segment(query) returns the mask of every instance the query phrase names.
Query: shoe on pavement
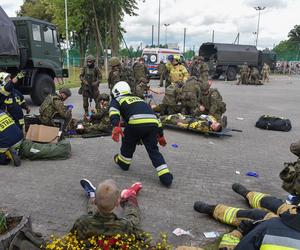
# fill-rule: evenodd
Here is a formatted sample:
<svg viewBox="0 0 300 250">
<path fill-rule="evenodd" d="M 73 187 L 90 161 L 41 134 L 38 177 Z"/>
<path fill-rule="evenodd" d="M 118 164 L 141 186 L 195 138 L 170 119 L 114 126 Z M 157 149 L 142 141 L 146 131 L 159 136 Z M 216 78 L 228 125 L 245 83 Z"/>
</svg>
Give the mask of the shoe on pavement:
<svg viewBox="0 0 300 250">
<path fill-rule="evenodd" d="M 242 185 L 238 183 L 234 183 L 232 186 L 233 191 L 234 191 L 239 194 L 245 198 L 246 198 L 247 195 L 250 191 L 247 189 Z"/>
<path fill-rule="evenodd" d="M 86 193 L 86 195 L 90 198 L 91 198 L 95 197 L 95 193 L 96 189 L 91 182 L 92 181 L 90 181 L 87 179 L 84 179 L 80 180 L 80 183 Z"/>
<path fill-rule="evenodd" d="M 131 196 L 136 196 L 142 188 L 142 184 L 139 182 L 137 182 L 133 184 L 130 188 L 122 190 L 121 194 L 121 198 L 126 199 L 127 199 Z"/>
<path fill-rule="evenodd" d="M 206 203 L 199 201 L 198 201 L 194 203 L 194 210 L 195 210 L 200 213 L 204 213 L 209 215 L 213 215 L 213 212 L 215 207 L 214 205 L 210 205 Z"/>
<path fill-rule="evenodd" d="M 8 152 L 8 158 L 11 159 L 14 166 L 19 167 L 21 164 L 21 160 L 19 156 L 17 151 L 11 148 L 9 148 L 7 154 Z"/>
</svg>

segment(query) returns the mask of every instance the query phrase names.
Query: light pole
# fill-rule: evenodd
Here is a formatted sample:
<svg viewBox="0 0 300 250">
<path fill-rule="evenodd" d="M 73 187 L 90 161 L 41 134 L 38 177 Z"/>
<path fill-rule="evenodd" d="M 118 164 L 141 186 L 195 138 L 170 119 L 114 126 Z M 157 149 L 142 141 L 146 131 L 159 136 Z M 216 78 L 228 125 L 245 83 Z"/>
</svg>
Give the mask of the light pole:
<svg viewBox="0 0 300 250">
<path fill-rule="evenodd" d="M 165 45 L 167 45 L 167 27 L 171 24 L 164 24 L 165 28 Z"/>
<path fill-rule="evenodd" d="M 69 61 L 69 42 L 68 27 L 68 19 L 67 4 L 67 0 L 65 0 L 65 21 L 66 37 L 66 41 L 67 47 L 66 51 L 67 57 L 67 66 L 68 70 L 70 68 Z"/>
<path fill-rule="evenodd" d="M 259 31 L 260 19 L 261 11 L 265 9 L 267 7 L 256 6 L 258 7 L 255 7 L 253 8 L 259 12 L 258 19 L 258 21 L 256 35 L 256 46 L 257 48 L 258 40 Z"/>
<path fill-rule="evenodd" d="M 159 0 L 159 4 L 158 8 L 159 6 L 158 13 L 158 48 L 160 45 L 160 14 L 161 4 L 161 0 Z"/>
</svg>

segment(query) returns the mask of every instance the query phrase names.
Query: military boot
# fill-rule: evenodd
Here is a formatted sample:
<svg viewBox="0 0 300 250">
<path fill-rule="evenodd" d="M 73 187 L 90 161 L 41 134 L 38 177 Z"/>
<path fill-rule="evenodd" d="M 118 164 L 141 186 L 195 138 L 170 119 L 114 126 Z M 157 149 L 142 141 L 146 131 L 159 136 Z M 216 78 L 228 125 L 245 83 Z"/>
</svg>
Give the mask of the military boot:
<svg viewBox="0 0 300 250">
<path fill-rule="evenodd" d="M 199 201 L 198 201 L 194 203 L 194 210 L 195 210 L 200 213 L 204 213 L 208 215 L 212 216 L 215 208 L 215 205 L 210 205 L 206 203 Z"/>
<path fill-rule="evenodd" d="M 247 189 L 242 185 L 238 183 L 234 183 L 232 186 L 233 191 L 234 191 L 239 194 L 245 198 L 246 198 L 247 195 L 250 191 Z"/>
</svg>

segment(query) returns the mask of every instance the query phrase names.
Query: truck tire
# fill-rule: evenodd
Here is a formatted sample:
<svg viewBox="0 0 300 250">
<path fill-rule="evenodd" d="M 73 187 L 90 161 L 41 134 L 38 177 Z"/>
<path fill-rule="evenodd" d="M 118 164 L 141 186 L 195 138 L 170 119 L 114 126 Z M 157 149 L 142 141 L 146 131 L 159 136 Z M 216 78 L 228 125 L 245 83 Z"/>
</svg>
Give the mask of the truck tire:
<svg viewBox="0 0 300 250">
<path fill-rule="evenodd" d="M 227 80 L 230 81 L 236 80 L 236 76 L 237 72 L 235 67 L 228 67 L 227 72 Z"/>
<path fill-rule="evenodd" d="M 35 79 L 33 88 L 31 94 L 31 98 L 34 104 L 40 106 L 42 103 L 49 94 L 51 94 L 55 93 L 55 88 L 54 79 L 52 78 L 48 75 L 43 73 L 39 74 L 38 74 Z"/>
<path fill-rule="evenodd" d="M 212 79 L 219 79 L 221 75 L 220 73 L 215 73 L 212 77 Z"/>
</svg>

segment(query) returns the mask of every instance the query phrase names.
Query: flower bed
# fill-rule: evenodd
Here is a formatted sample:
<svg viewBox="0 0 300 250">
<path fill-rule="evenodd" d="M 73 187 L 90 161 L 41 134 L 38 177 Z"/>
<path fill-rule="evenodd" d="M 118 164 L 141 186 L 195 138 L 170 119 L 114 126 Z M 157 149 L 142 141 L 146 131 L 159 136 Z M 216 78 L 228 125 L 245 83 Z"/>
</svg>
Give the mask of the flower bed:
<svg viewBox="0 0 300 250">
<path fill-rule="evenodd" d="M 58 238 L 51 236 L 51 241 L 46 244 L 46 250 L 50 250 L 54 249 L 59 250 L 79 250 L 83 249 L 102 250 L 145 250 L 154 250 L 158 249 L 163 250 L 170 250 L 174 248 L 168 243 L 166 234 L 161 234 L 158 240 L 154 243 L 151 235 L 147 233 L 143 233 L 139 235 L 135 235 L 119 234 L 112 236 L 106 236 L 102 235 L 98 236 L 94 236 L 85 241 L 77 239 L 76 234 L 69 233 L 69 234 L 62 237 Z"/>
</svg>

